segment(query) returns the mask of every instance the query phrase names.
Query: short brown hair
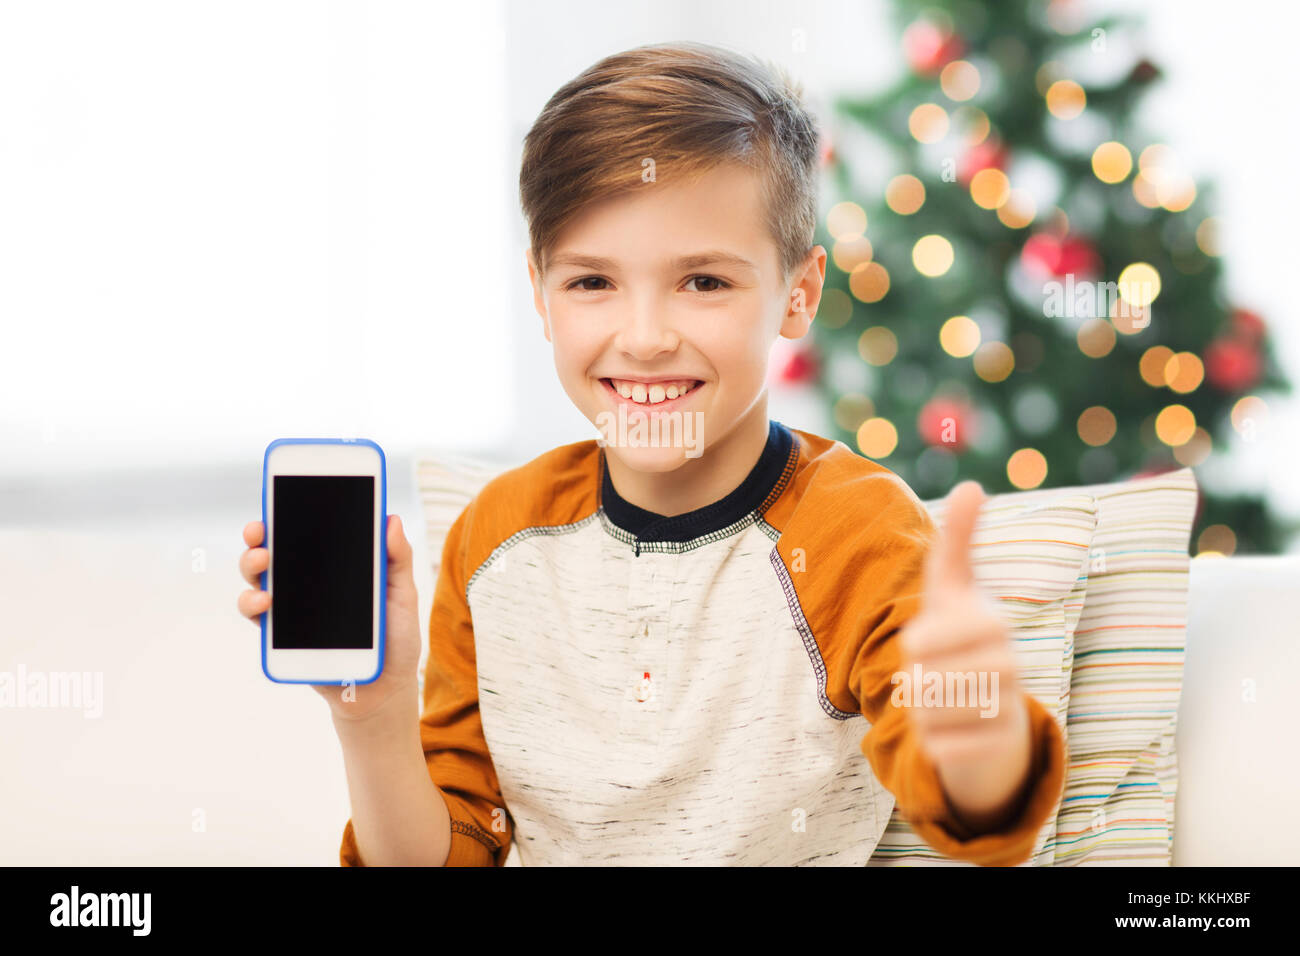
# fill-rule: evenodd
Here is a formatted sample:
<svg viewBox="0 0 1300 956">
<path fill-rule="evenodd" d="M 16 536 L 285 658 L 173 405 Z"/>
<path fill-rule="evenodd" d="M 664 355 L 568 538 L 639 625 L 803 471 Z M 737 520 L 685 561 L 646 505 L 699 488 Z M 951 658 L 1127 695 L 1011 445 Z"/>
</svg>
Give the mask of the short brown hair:
<svg viewBox="0 0 1300 956">
<path fill-rule="evenodd" d="M 802 89 L 778 66 L 719 47 L 692 41 L 640 46 L 602 59 L 554 93 L 525 137 L 520 175 L 520 198 L 537 267 L 545 275 L 547 259 L 562 228 L 588 203 L 644 187 L 642 159 L 653 159 L 656 182 L 685 179 L 726 162 L 739 162 L 759 171 L 768 228 L 776 244 L 784 279 L 788 279 L 812 247 L 817 215 L 819 140 L 816 120 L 802 101 Z"/>
</svg>

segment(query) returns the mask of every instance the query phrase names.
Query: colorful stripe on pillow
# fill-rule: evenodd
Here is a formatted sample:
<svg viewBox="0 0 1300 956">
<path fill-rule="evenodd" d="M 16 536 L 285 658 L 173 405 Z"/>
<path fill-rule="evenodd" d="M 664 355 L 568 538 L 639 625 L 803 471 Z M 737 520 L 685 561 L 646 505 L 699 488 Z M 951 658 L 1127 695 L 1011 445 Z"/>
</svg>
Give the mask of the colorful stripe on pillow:
<svg viewBox="0 0 1300 956">
<path fill-rule="evenodd" d="M 1088 585 L 1088 566 L 1096 519 L 1095 499 L 1089 494 L 1064 495 L 1050 502 L 1028 503 L 1015 494 L 990 496 L 982 506 L 972 539 L 971 561 L 976 580 L 996 602 L 1007 621 L 1022 687 L 1055 714 L 1066 732 L 1070 689 L 1070 664 L 1074 635 Z M 971 866 L 934 851 L 914 832 L 896 807 L 868 866 Z M 1056 815 L 1045 822 L 1030 858 L 1023 865 L 1045 866 L 1054 863 Z M 936 524 L 942 528 L 947 510 L 947 499 L 924 502 Z"/>
<path fill-rule="evenodd" d="M 1175 802 L 1178 782 L 1175 735 L 1186 642 L 1189 541 L 1197 503 L 1197 484 L 1192 468 L 1184 469 L 1108 484 L 1018 493 L 1028 501 L 1069 492 L 1089 493 L 1097 499 L 1098 514 L 1086 599 L 1076 631 L 1068 717 L 1068 761 L 1064 797 L 1058 814 L 1055 865 L 1171 865 Z"/>
</svg>

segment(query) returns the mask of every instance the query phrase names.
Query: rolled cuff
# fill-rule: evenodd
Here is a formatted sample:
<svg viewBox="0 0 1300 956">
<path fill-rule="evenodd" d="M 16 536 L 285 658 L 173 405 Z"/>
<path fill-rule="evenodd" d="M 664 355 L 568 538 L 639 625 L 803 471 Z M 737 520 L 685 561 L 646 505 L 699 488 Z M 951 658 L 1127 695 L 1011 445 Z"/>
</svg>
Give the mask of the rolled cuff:
<svg viewBox="0 0 1300 956">
<path fill-rule="evenodd" d="M 484 831 L 469 813 L 465 801 L 459 797 L 437 788 L 447 806 L 451 824 L 451 838 L 449 854 L 444 866 L 491 866 L 503 864 L 508 849 L 496 835 Z M 352 821 L 349 817 L 343 832 L 340 849 L 340 867 L 361 867 L 367 865 L 361 860 Z"/>
<path fill-rule="evenodd" d="M 1036 698 L 1022 691 L 1028 709 L 1031 731 L 1031 763 L 1018 814 L 997 830 L 976 834 L 959 821 L 948 799 L 933 763 L 917 754 L 913 792 L 918 798 L 905 816 L 913 830 L 935 850 L 953 859 L 985 865 L 1006 866 L 1023 863 L 1031 857 L 1042 827 L 1057 811 L 1064 783 L 1066 755 L 1064 734 L 1056 720 Z"/>
</svg>

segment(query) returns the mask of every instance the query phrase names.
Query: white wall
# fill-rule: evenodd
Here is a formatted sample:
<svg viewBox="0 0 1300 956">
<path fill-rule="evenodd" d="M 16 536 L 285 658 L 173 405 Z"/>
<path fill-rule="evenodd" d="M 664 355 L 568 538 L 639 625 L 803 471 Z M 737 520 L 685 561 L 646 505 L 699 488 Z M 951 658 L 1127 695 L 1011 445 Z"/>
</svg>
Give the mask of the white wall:
<svg viewBox="0 0 1300 956">
<path fill-rule="evenodd" d="M 79 470 L 171 467 L 185 462 L 254 461 L 275 436 L 362 435 L 400 452 L 417 444 L 475 446 L 499 442 L 510 412 L 511 394 L 489 387 L 466 355 L 506 365 L 510 351 L 502 271 L 507 214 L 502 6 L 496 3 L 88 2 L 0 6 L 0 363 L 0 477 L 41 476 Z"/>
</svg>

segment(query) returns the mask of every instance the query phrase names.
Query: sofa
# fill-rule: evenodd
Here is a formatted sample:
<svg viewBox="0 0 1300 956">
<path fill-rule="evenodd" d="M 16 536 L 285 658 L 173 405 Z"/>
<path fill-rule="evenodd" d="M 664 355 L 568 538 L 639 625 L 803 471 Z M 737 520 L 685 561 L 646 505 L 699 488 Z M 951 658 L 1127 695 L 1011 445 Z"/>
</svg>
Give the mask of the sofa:
<svg viewBox="0 0 1300 956">
<path fill-rule="evenodd" d="M 1292 685 L 1300 669 L 1300 555 L 1200 557 L 1190 560 L 1187 646 L 1177 728 L 1179 779 L 1172 853 L 1173 866 L 1294 865 L 1300 861 L 1300 831 L 1287 829 L 1285 821 L 1295 810 L 1300 792 L 1300 712 Z"/>
</svg>

